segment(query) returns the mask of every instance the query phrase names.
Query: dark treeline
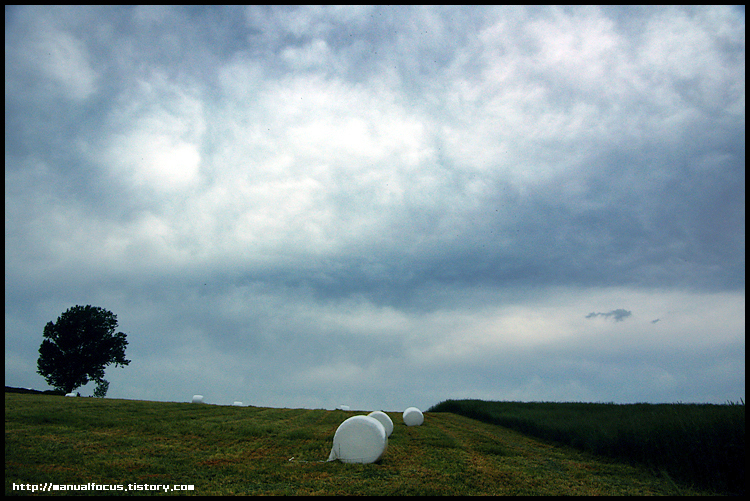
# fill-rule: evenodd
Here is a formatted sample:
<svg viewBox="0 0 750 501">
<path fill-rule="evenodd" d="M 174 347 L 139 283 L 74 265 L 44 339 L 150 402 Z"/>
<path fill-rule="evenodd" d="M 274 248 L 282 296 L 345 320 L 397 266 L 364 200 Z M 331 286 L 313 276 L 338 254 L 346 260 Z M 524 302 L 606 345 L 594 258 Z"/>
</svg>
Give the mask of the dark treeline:
<svg viewBox="0 0 750 501">
<path fill-rule="evenodd" d="M 46 390 L 42 391 L 38 390 L 5 386 L 5 392 L 8 393 L 40 394 L 59 395 L 65 395 L 64 391 L 58 390 Z"/>
<path fill-rule="evenodd" d="M 475 400 L 446 400 L 430 408 L 428 412 L 451 412 L 482 421 L 507 427 L 535 437 L 564 444 L 595 454 L 642 464 L 670 477 L 675 481 L 725 494 L 743 495 L 745 491 L 745 402 L 720 405 L 710 404 L 644 404 L 521 402 L 502 402 Z"/>
</svg>

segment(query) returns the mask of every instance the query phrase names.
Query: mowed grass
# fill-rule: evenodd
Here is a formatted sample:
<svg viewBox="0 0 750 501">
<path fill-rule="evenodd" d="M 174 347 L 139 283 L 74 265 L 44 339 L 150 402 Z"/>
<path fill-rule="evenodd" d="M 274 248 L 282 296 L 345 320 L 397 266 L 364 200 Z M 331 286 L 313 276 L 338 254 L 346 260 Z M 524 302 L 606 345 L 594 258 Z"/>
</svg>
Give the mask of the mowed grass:
<svg viewBox="0 0 750 501">
<path fill-rule="evenodd" d="M 196 490 L 172 494 L 215 495 L 355 495 L 647 495 L 708 494 L 712 493 L 680 488 L 667 477 L 657 475 L 644 468 L 628 465 L 524 436 L 518 432 L 451 413 L 426 413 L 423 426 L 405 427 L 399 412 L 388 412 L 395 425 L 382 461 L 367 465 L 326 462 L 336 429 L 346 418 L 364 412 L 224 406 L 5 393 L 5 495 L 28 493 L 13 490 L 13 484 L 122 484 L 126 489 L 133 484 L 194 485 Z M 148 494 L 143 491 L 122 491 L 126 494 Z M 94 496 L 107 492 L 89 491 Z"/>
</svg>

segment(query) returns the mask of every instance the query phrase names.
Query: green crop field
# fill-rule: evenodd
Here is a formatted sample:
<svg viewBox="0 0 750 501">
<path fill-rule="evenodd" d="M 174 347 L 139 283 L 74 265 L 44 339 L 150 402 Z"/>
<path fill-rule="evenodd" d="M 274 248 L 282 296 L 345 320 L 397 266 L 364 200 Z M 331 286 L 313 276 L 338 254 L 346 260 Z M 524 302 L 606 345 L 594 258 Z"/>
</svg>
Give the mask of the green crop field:
<svg viewBox="0 0 750 501">
<path fill-rule="evenodd" d="M 139 485 L 194 485 L 194 490 L 171 494 L 216 495 L 248 494 L 293 495 L 441 495 L 697 495 L 714 493 L 676 484 L 668 475 L 643 467 L 595 456 L 564 445 L 556 445 L 497 425 L 446 412 L 426 412 L 423 426 L 405 427 L 399 412 L 388 412 L 395 425 L 382 461 L 372 464 L 344 464 L 338 461 L 326 462 L 337 426 L 347 418 L 364 412 L 227 406 L 5 393 L 5 495 L 32 493 L 13 489 L 15 485 L 122 485 L 125 490 L 116 494 L 146 494 L 150 492 L 126 489 Z M 90 490 L 71 493 L 99 495 L 108 493 Z"/>
<path fill-rule="evenodd" d="M 432 412 L 450 412 L 519 431 L 527 435 L 567 445 L 602 456 L 647 466 L 666 475 L 681 484 L 727 494 L 743 495 L 745 488 L 745 402 L 721 404 L 633 404 L 557 402 L 499 402 L 476 400 L 448 400 L 431 407 Z"/>
</svg>

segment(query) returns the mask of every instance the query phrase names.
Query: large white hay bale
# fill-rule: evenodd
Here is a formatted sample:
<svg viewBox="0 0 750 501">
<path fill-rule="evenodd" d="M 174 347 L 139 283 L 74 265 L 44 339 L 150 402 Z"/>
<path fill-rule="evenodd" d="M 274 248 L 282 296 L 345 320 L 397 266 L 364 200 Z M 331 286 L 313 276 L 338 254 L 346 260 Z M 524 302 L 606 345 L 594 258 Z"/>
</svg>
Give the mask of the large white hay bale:
<svg viewBox="0 0 750 501">
<path fill-rule="evenodd" d="M 74 392 L 69 393 L 65 394 L 66 397 L 75 397 L 78 395 Z"/>
<path fill-rule="evenodd" d="M 422 413 L 418 408 L 414 407 L 409 407 L 404 411 L 403 415 L 403 419 L 404 423 L 408 426 L 420 426 L 424 421 L 424 417 Z"/>
<path fill-rule="evenodd" d="M 377 419 L 367 416 L 358 415 L 346 419 L 336 430 L 333 441 L 333 447 L 328 462 L 337 459 L 345 463 L 373 463 L 381 458 L 387 447 L 388 438 L 384 427 Z"/>
<path fill-rule="evenodd" d="M 234 401 L 232 405 L 235 406 L 243 406 L 243 402 L 239 401 Z"/>
<path fill-rule="evenodd" d="M 389 438 L 391 436 L 394 427 L 391 419 L 385 412 L 381 411 L 374 411 L 370 413 L 367 416 L 377 419 L 383 426 L 386 432 L 386 434 Z"/>
<path fill-rule="evenodd" d="M 192 403 L 203 403 L 204 398 L 203 395 L 194 395 L 192 399 Z"/>
</svg>

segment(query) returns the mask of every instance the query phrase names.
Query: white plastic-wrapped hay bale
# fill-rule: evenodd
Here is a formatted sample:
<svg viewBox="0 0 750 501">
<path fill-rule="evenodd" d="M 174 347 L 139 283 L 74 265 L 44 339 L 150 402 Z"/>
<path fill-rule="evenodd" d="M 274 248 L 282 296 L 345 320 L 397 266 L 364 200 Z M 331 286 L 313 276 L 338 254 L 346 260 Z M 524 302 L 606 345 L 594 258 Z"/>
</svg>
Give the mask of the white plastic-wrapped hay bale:
<svg viewBox="0 0 750 501">
<path fill-rule="evenodd" d="M 381 411 L 374 411 L 370 413 L 369 412 L 368 416 L 378 420 L 383 426 L 385 430 L 388 437 L 390 437 L 392 433 L 394 428 L 393 423 L 391 419 L 385 412 Z"/>
<path fill-rule="evenodd" d="M 243 406 L 243 402 L 239 401 L 234 401 L 232 405 L 235 406 Z"/>
<path fill-rule="evenodd" d="M 424 417 L 422 413 L 418 408 L 414 407 L 409 407 L 404 411 L 403 415 L 403 419 L 404 423 L 408 426 L 418 426 L 422 425 L 424 421 Z"/>
<path fill-rule="evenodd" d="M 328 462 L 337 459 L 345 463 L 361 463 L 366 464 L 378 461 L 383 455 L 387 447 L 388 440 L 385 428 L 376 418 L 359 415 L 346 419 L 336 430 L 333 441 L 333 447 Z"/>
<path fill-rule="evenodd" d="M 74 392 L 69 393 L 65 394 L 66 397 L 75 397 L 78 395 Z"/>
<path fill-rule="evenodd" d="M 192 403 L 203 403 L 204 399 L 203 395 L 194 395 L 192 399 Z"/>
</svg>

